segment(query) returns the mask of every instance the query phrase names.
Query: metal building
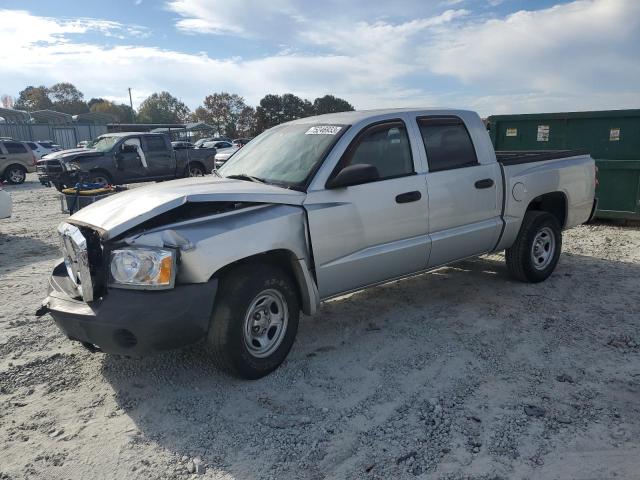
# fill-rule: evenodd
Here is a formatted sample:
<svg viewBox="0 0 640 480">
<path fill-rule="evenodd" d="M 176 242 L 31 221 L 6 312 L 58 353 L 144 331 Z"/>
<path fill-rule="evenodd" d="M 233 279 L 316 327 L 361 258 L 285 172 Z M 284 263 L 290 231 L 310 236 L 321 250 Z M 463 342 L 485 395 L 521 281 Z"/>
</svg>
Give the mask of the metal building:
<svg viewBox="0 0 640 480">
<path fill-rule="evenodd" d="M 16 140 L 28 141 L 49 140 L 59 145 L 63 148 L 74 148 L 81 140 L 90 140 L 107 132 L 107 123 L 113 121 L 113 117 L 107 114 L 90 112 L 73 116 L 71 115 L 51 110 L 43 110 L 28 112 L 12 109 L 0 108 L 0 137 L 10 137 Z"/>
</svg>

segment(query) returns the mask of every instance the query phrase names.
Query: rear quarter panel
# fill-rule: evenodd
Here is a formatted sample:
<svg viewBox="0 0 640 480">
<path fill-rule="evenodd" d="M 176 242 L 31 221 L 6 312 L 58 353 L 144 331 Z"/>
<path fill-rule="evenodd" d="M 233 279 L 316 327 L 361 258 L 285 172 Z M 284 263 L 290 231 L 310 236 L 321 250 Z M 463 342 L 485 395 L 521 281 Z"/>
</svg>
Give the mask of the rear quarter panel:
<svg viewBox="0 0 640 480">
<path fill-rule="evenodd" d="M 568 229 L 583 223 L 588 220 L 593 204 L 595 193 L 595 162 L 589 155 L 580 155 L 573 157 L 518 165 L 504 166 L 505 186 L 505 211 L 504 215 L 505 227 L 503 235 L 496 249 L 500 250 L 510 247 L 516 238 L 525 214 L 530 203 L 538 197 L 547 193 L 560 192 L 564 195 L 566 202 L 566 220 L 563 229 Z M 514 188 L 519 189 L 521 193 L 520 200 L 516 200 Z"/>
</svg>

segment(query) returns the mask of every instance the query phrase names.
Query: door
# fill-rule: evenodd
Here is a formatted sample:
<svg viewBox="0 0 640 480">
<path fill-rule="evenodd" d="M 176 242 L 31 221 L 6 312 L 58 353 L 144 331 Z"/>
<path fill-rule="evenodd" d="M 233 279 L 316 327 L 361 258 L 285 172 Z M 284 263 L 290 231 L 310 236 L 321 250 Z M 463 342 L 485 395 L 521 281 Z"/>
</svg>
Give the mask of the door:
<svg viewBox="0 0 640 480">
<path fill-rule="evenodd" d="M 164 136 L 160 135 L 146 135 L 142 138 L 144 139 L 143 147 L 147 163 L 147 174 L 149 178 L 173 178 L 175 175 L 175 160 L 171 146 Z"/>
<path fill-rule="evenodd" d="M 320 296 L 324 298 L 424 269 L 428 253 L 427 220 L 427 199 L 424 175 L 417 175 L 406 126 L 403 121 L 395 120 L 368 126 L 361 131 L 346 150 L 333 173 L 331 179 L 348 165 L 367 164 L 376 167 L 378 176 L 375 180 L 360 184 L 309 192 L 305 204 L 308 214 L 312 246 Z"/>
<path fill-rule="evenodd" d="M 495 161 L 483 164 L 479 162 L 472 140 L 467 129 L 462 120 L 456 117 L 425 117 L 417 119 L 426 155 L 429 172 L 427 176 L 427 186 L 429 193 L 429 231 L 431 242 L 430 267 L 441 265 L 452 261 L 487 252 L 493 249 L 498 239 L 502 224 L 501 215 L 501 198 L 499 184 L 502 180 L 499 164 Z"/>
<path fill-rule="evenodd" d="M 119 146 L 116 155 L 117 174 L 114 180 L 118 183 L 122 182 L 127 183 L 138 181 L 143 181 L 146 177 L 148 173 L 146 166 L 146 156 L 142 148 L 141 138 L 137 137 L 129 137 Z"/>
</svg>

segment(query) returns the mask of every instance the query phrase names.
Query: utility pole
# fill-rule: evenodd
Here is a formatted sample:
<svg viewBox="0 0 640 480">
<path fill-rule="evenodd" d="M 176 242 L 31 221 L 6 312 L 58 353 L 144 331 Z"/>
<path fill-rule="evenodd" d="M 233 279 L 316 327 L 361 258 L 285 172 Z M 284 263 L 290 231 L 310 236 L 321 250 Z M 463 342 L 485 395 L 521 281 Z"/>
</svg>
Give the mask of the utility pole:
<svg viewBox="0 0 640 480">
<path fill-rule="evenodd" d="M 131 115 L 131 119 L 132 123 L 135 123 L 133 106 L 132 99 L 131 88 L 129 87 L 128 89 L 130 101 Z"/>
</svg>

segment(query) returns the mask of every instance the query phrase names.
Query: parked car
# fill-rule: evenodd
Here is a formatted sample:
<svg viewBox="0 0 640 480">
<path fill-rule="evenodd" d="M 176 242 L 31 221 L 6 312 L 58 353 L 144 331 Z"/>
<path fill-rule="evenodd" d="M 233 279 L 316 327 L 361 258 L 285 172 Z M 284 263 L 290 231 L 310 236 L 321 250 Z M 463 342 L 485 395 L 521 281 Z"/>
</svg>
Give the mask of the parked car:
<svg viewBox="0 0 640 480">
<path fill-rule="evenodd" d="M 227 141 L 207 141 L 209 142 L 205 142 L 199 147 L 202 148 L 210 148 L 208 149 L 214 148 L 218 151 L 219 151 L 230 148 L 234 148 L 233 144 L 231 142 Z"/>
<path fill-rule="evenodd" d="M 0 140 L 0 179 L 3 179 L 12 184 L 20 184 L 24 182 L 26 178 L 26 174 L 34 172 L 36 168 L 36 156 L 26 143 L 12 140 Z"/>
<path fill-rule="evenodd" d="M 233 145 L 239 148 L 240 148 L 248 143 L 251 139 L 249 138 L 239 138 L 232 141 Z"/>
<path fill-rule="evenodd" d="M 193 143 L 186 141 L 174 141 L 170 143 L 175 150 L 186 149 L 191 149 L 195 148 Z"/>
<path fill-rule="evenodd" d="M 206 340 L 220 366 L 244 378 L 260 378 L 278 367 L 288 354 L 296 335 L 300 311 L 313 315 L 322 300 L 393 280 L 425 272 L 462 259 L 506 249 L 506 265 L 515 279 L 532 283 L 543 281 L 554 271 L 561 252 L 562 231 L 587 221 L 594 212 L 595 166 L 591 156 L 575 151 L 495 153 L 479 115 L 463 110 L 393 109 L 362 112 L 345 112 L 301 119 L 269 129 L 235 154 L 219 171 L 219 176 L 162 183 L 120 193 L 82 209 L 58 227 L 65 260 L 55 265 L 49 284 L 49 293 L 37 315 L 49 312 L 62 332 L 93 350 L 136 356 Z"/>
<path fill-rule="evenodd" d="M 0 184 L 0 219 L 7 218 L 11 216 L 12 212 L 12 200 L 10 195 L 7 191 L 3 190 Z"/>
<path fill-rule="evenodd" d="M 194 144 L 195 148 L 203 148 L 204 143 L 222 141 L 232 143 L 230 142 L 232 141 L 227 138 L 223 137 L 208 137 L 197 140 Z"/>
<path fill-rule="evenodd" d="M 215 164 L 216 168 L 220 168 L 230 157 L 238 151 L 240 147 L 232 146 L 233 147 L 224 148 L 217 150 L 215 157 Z"/>
<path fill-rule="evenodd" d="M 119 185 L 138 182 L 166 180 L 188 176 L 203 176 L 214 168 L 215 150 L 173 150 L 168 136 L 161 134 L 127 132 L 102 135 L 89 148 L 67 150 L 48 155 L 37 163 L 37 171 L 40 182 L 45 185 L 52 185 L 59 189 L 75 185 L 80 179 L 95 183 Z"/>
<path fill-rule="evenodd" d="M 43 156 L 53 152 L 60 151 L 61 149 L 51 142 L 44 140 L 37 141 L 29 141 L 25 142 L 34 153 L 38 160 L 42 158 Z"/>
</svg>

